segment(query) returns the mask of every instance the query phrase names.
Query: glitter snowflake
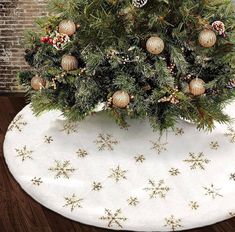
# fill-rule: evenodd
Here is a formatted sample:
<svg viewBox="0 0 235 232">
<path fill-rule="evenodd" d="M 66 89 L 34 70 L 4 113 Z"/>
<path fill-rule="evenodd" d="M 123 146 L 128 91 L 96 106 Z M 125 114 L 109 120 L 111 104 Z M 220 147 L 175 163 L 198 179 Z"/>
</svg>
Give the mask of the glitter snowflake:
<svg viewBox="0 0 235 232">
<path fill-rule="evenodd" d="M 54 141 L 53 140 L 52 136 L 45 136 L 44 138 L 44 142 L 50 144 Z"/>
<path fill-rule="evenodd" d="M 137 206 L 139 203 L 138 198 L 136 197 L 129 197 L 131 198 L 127 199 L 128 205 L 133 206 Z"/>
<path fill-rule="evenodd" d="M 174 131 L 176 136 L 180 135 L 181 136 L 185 133 L 183 129 L 184 128 L 175 128 L 175 130 Z"/>
<path fill-rule="evenodd" d="M 134 157 L 136 161 L 136 163 L 142 163 L 147 159 L 143 156 L 145 155 L 138 155 L 140 156 L 136 156 Z"/>
<path fill-rule="evenodd" d="M 216 141 L 212 141 L 210 144 L 210 148 L 213 150 L 217 150 L 219 147 L 219 143 Z"/>
<path fill-rule="evenodd" d="M 209 159 L 205 158 L 205 156 L 202 152 L 197 155 L 196 155 L 193 153 L 189 153 L 189 158 L 183 161 L 190 164 L 190 168 L 193 170 L 197 169 L 198 168 L 202 170 L 205 170 L 205 165 L 209 163 L 210 161 Z"/>
<path fill-rule="evenodd" d="M 108 134 L 99 134 L 98 137 L 95 142 L 97 145 L 99 150 L 102 151 L 107 149 L 108 150 L 114 150 L 114 145 L 117 145 L 118 143 L 118 141 L 114 139 L 112 135 Z"/>
<path fill-rule="evenodd" d="M 180 172 L 178 168 L 171 168 L 169 171 L 170 175 L 173 176 L 177 176 L 181 173 Z"/>
<path fill-rule="evenodd" d="M 144 188 L 145 191 L 149 192 L 150 199 L 159 197 L 160 198 L 165 198 L 167 193 L 168 193 L 170 189 L 167 185 L 166 187 L 164 180 L 161 180 L 156 183 L 155 181 L 151 180 L 149 180 L 149 187 Z"/>
<path fill-rule="evenodd" d="M 71 213 L 74 209 L 78 208 L 82 208 L 81 204 L 81 200 L 82 202 L 83 200 L 82 198 L 78 198 L 74 193 L 71 197 L 65 197 L 66 204 L 62 207 L 70 207 Z"/>
<path fill-rule="evenodd" d="M 20 132 L 21 132 L 23 127 L 27 125 L 27 122 L 23 120 L 23 115 L 17 115 L 10 125 L 8 129 L 8 131 L 13 131 L 15 129 L 19 131 Z"/>
<path fill-rule="evenodd" d="M 218 192 L 222 189 L 217 188 L 216 189 L 212 183 L 210 186 L 211 187 L 203 187 L 206 191 L 205 195 L 208 196 L 212 197 L 212 199 L 215 199 L 217 197 L 223 197 L 223 195 L 222 195 Z"/>
<path fill-rule="evenodd" d="M 150 149 L 154 150 L 159 154 L 160 154 L 165 151 L 167 150 L 166 147 L 168 143 L 166 142 L 167 143 L 162 143 L 159 141 L 153 142 L 155 141 L 150 141 L 153 145 L 154 146 Z"/>
<path fill-rule="evenodd" d="M 122 224 L 120 224 L 128 219 L 126 217 L 122 215 L 122 213 L 121 209 L 116 210 L 115 213 L 112 213 L 112 211 L 108 209 L 105 209 L 105 216 L 100 217 L 100 221 L 101 220 L 107 221 L 108 225 L 106 225 L 110 228 L 115 227 L 113 226 L 117 226 L 119 228 L 123 228 Z"/>
<path fill-rule="evenodd" d="M 180 228 L 184 227 L 181 225 L 181 219 L 176 219 L 172 214 L 169 218 L 165 218 L 165 223 L 166 221 L 165 227 L 169 227 L 172 231 L 174 231 L 179 228 Z"/>
<path fill-rule="evenodd" d="M 189 203 L 189 207 L 193 210 L 197 210 L 199 207 L 198 203 L 194 201 L 192 201 Z"/>
<path fill-rule="evenodd" d="M 73 173 L 76 170 L 71 166 L 70 161 L 66 161 L 60 162 L 62 161 L 55 160 L 55 165 L 53 167 L 49 168 L 49 170 L 56 173 L 55 178 L 59 178 L 63 177 L 69 179 L 69 174 Z"/>
<path fill-rule="evenodd" d="M 87 151 L 83 149 L 80 149 L 76 152 L 78 157 L 83 158 L 88 155 L 88 152 Z"/>
<path fill-rule="evenodd" d="M 40 178 L 34 177 L 31 181 L 33 185 L 40 186 L 43 182 L 41 178 L 40 176 Z"/>
<path fill-rule="evenodd" d="M 229 138 L 230 139 L 230 143 L 235 143 L 235 130 L 234 129 L 230 127 L 229 129 L 228 127 L 228 131 L 229 132 L 225 133 L 225 136 Z"/>
<path fill-rule="evenodd" d="M 128 171 L 126 170 L 122 170 L 119 165 L 114 169 L 111 169 L 111 173 L 108 177 L 113 179 L 117 182 L 118 182 L 123 179 L 127 179 L 125 175 Z"/>
<path fill-rule="evenodd" d="M 92 190 L 95 191 L 100 191 L 103 187 L 101 183 L 99 182 L 93 182 L 92 186 Z"/>
<path fill-rule="evenodd" d="M 32 155 L 33 151 L 32 150 L 28 150 L 26 146 L 25 146 L 21 149 L 15 149 L 18 154 L 17 157 L 20 157 L 22 160 L 23 163 L 26 159 L 32 159 Z"/>
<path fill-rule="evenodd" d="M 77 123 L 69 121 L 66 121 L 65 123 L 64 121 L 63 128 L 61 131 L 63 132 L 64 131 L 68 134 L 76 133 L 77 131 Z"/>
</svg>

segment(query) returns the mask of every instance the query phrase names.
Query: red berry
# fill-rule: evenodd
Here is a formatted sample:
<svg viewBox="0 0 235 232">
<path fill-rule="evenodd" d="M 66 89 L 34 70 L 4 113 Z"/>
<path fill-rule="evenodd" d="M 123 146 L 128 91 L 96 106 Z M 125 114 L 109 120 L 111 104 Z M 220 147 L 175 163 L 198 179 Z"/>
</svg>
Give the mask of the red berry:
<svg viewBox="0 0 235 232">
<path fill-rule="evenodd" d="M 53 39 L 51 37 L 48 41 L 48 44 L 52 45 L 53 43 Z"/>
<path fill-rule="evenodd" d="M 46 42 L 45 37 L 41 37 L 40 40 L 41 43 L 45 43 Z"/>
</svg>

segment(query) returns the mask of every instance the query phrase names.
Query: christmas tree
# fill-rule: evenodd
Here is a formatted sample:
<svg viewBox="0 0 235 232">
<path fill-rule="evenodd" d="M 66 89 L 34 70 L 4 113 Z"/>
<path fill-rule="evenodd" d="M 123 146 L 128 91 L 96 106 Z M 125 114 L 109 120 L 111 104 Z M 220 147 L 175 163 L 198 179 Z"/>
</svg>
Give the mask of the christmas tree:
<svg viewBox="0 0 235 232">
<path fill-rule="evenodd" d="M 161 131 L 174 126 L 179 118 L 187 119 L 197 124 L 199 129 L 213 129 L 215 121 L 222 123 L 230 122 L 230 117 L 223 112 L 225 105 L 234 99 L 235 93 L 235 16 L 231 0 L 50 0 L 49 7 L 52 11 L 49 17 L 41 18 L 36 23 L 40 26 L 33 31 L 28 32 L 25 41 L 27 48 L 25 57 L 32 69 L 19 73 L 20 84 L 26 86 L 32 103 L 32 107 L 36 115 L 48 110 L 56 109 L 61 110 L 69 120 L 77 121 L 83 119 L 99 108 L 108 112 L 123 127 L 127 127 L 126 118 L 144 118 L 148 117 L 153 128 Z"/>
</svg>

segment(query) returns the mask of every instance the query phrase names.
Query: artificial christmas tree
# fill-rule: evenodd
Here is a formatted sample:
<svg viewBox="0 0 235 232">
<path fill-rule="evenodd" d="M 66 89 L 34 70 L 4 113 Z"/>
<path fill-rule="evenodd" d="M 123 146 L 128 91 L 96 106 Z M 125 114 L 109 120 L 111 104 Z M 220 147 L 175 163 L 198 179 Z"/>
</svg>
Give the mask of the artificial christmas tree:
<svg viewBox="0 0 235 232">
<path fill-rule="evenodd" d="M 80 120 L 90 114 L 100 103 L 113 116 L 120 125 L 126 126 L 125 117 L 138 118 L 148 117 L 153 128 L 163 130 L 174 126 L 178 118 L 185 118 L 197 124 L 198 128 L 213 129 L 215 120 L 221 123 L 227 123 L 231 119 L 222 110 L 227 103 L 234 99 L 235 91 L 231 84 L 235 77 L 235 38 L 235 17 L 233 8 L 230 0 L 139 0 L 52 0 L 48 2 L 53 12 L 52 16 L 37 20 L 41 30 L 28 32 L 26 59 L 32 67 L 31 71 L 23 72 L 19 74 L 20 83 L 27 86 L 31 97 L 33 110 L 37 115 L 47 110 L 60 109 L 69 120 Z M 36 91 L 30 85 L 31 80 L 36 74 L 48 82 L 47 87 Z M 118 96 L 118 103 L 122 97 L 122 104 L 116 104 L 115 95 L 118 91 L 126 93 L 126 97 Z"/>
</svg>

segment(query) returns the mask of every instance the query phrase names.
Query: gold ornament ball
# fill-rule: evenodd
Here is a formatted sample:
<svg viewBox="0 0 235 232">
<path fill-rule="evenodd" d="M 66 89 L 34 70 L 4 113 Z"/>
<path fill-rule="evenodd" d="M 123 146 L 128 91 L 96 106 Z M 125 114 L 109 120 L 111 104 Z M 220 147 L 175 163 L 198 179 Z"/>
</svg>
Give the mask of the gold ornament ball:
<svg viewBox="0 0 235 232">
<path fill-rule="evenodd" d="M 35 76 L 31 79 L 31 87 L 35 90 L 37 91 L 40 90 L 46 86 L 46 80 L 43 78 L 37 75 Z"/>
<path fill-rule="evenodd" d="M 205 87 L 205 83 L 202 79 L 198 78 L 193 79 L 190 83 L 189 86 L 190 93 L 194 95 L 194 96 L 198 96 L 204 94 L 206 90 Z"/>
<path fill-rule="evenodd" d="M 75 23 L 73 21 L 69 20 L 64 20 L 60 22 L 59 27 L 59 33 L 66 34 L 69 36 L 73 35 L 76 31 L 77 27 Z"/>
<path fill-rule="evenodd" d="M 78 62 L 77 58 L 71 55 L 64 55 L 61 62 L 61 67 L 62 65 L 63 70 L 68 71 L 70 71 L 78 69 Z"/>
<path fill-rule="evenodd" d="M 217 38 L 215 32 L 209 29 L 204 29 L 204 30 L 200 32 L 199 37 L 199 42 L 201 45 L 202 46 L 206 48 L 210 48 L 210 47 L 214 46 L 217 40 Z"/>
<path fill-rule="evenodd" d="M 164 42 L 160 37 L 156 36 L 153 36 L 149 38 L 146 43 L 146 48 L 148 52 L 152 54 L 157 55 L 163 52 L 165 46 Z"/>
<path fill-rule="evenodd" d="M 124 91 L 118 91 L 114 93 L 113 98 L 112 96 L 113 101 L 112 101 L 114 106 L 119 108 L 123 108 L 127 107 L 130 102 L 130 97 L 128 93 Z"/>
</svg>

